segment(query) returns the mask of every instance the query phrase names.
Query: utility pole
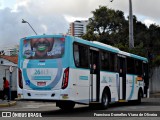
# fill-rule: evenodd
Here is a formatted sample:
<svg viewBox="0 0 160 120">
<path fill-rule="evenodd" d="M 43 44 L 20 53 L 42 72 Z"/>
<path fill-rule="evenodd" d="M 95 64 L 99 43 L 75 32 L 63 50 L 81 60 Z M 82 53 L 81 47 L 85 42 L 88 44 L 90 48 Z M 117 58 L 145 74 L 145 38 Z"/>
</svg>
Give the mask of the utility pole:
<svg viewBox="0 0 160 120">
<path fill-rule="evenodd" d="M 9 101 L 13 100 L 11 99 L 12 97 L 11 93 L 12 89 L 11 91 L 12 87 L 12 77 L 13 67 L 11 65 L 9 68 L 10 76 L 10 80 L 9 93 Z"/>
<path fill-rule="evenodd" d="M 129 0 L 129 47 L 130 49 L 134 48 L 134 44 L 133 31 L 133 17 L 132 6 L 132 2 L 133 1 Z"/>
<path fill-rule="evenodd" d="M 133 18 L 132 5 L 132 0 L 129 0 L 129 47 L 130 49 L 134 48 L 134 44 L 133 31 Z M 110 0 L 110 2 L 113 2 L 113 0 Z"/>
</svg>

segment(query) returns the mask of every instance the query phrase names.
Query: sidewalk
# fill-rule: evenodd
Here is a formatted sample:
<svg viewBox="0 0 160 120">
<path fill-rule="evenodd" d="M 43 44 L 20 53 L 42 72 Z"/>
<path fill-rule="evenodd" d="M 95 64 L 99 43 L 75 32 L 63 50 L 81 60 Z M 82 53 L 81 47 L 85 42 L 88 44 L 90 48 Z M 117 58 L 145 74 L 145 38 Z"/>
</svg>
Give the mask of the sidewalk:
<svg viewBox="0 0 160 120">
<path fill-rule="evenodd" d="M 8 107 L 16 105 L 16 101 L 1 100 L 0 98 L 0 108 L 3 107 Z"/>
<path fill-rule="evenodd" d="M 159 92 L 157 93 L 150 93 L 150 98 L 160 98 L 160 93 Z"/>
</svg>

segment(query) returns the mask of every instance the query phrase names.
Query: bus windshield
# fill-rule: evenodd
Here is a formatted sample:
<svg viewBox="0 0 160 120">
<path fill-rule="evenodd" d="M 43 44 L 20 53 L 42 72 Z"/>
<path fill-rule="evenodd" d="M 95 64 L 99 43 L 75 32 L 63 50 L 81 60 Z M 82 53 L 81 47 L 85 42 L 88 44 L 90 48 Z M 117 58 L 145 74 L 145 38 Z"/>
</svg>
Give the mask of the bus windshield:
<svg viewBox="0 0 160 120">
<path fill-rule="evenodd" d="M 32 39 L 27 39 L 23 41 L 23 58 L 26 59 L 54 59 L 63 57 L 64 53 L 64 47 L 65 45 L 64 38 L 30 38 Z"/>
</svg>

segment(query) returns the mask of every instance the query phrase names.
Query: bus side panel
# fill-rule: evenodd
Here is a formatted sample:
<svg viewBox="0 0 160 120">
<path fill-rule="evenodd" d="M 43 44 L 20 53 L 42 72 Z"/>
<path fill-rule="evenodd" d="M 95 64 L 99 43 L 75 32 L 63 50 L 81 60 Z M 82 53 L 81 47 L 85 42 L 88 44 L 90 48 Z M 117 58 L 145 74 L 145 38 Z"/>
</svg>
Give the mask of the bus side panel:
<svg viewBox="0 0 160 120">
<path fill-rule="evenodd" d="M 138 76 L 134 75 L 127 75 L 126 79 L 127 77 L 126 90 L 126 100 L 137 100 L 138 96 L 138 93 L 140 86 L 143 90 L 143 80 L 139 81 L 138 80 Z"/>
<path fill-rule="evenodd" d="M 119 87 L 119 74 L 118 73 L 106 72 L 101 72 L 100 75 L 101 76 L 100 81 L 101 81 L 100 86 L 100 97 L 101 95 L 100 100 L 101 101 L 102 94 L 105 87 L 108 86 L 110 90 L 111 94 L 111 102 L 113 102 L 118 101 L 119 97 L 118 99 Z"/>
<path fill-rule="evenodd" d="M 132 75 L 126 75 L 126 100 L 130 100 L 133 99 L 134 91 L 135 91 L 134 88 L 135 88 L 134 85 L 135 85 L 134 80 L 134 76 Z"/>
<path fill-rule="evenodd" d="M 89 89 L 90 75 L 90 71 L 87 69 L 75 69 L 71 68 L 70 70 L 69 83 L 71 90 L 71 94 L 72 98 L 70 98 L 76 101 L 74 102 L 84 103 L 88 104 L 89 102 Z"/>
</svg>

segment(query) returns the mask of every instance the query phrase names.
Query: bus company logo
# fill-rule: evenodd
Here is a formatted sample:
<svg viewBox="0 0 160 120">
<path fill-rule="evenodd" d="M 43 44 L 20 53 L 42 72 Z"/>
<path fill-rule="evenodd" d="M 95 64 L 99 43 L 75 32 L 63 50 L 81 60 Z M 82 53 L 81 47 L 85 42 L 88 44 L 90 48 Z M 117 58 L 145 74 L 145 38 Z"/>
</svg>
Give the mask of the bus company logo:
<svg viewBox="0 0 160 120">
<path fill-rule="evenodd" d="M 40 70 L 39 69 L 35 69 L 34 75 L 40 75 Z"/>
<path fill-rule="evenodd" d="M 133 80 L 132 79 L 128 79 L 127 82 L 129 84 L 133 84 Z"/>
<path fill-rule="evenodd" d="M 108 83 L 112 82 L 112 78 L 110 77 L 103 76 L 101 84 L 102 83 Z"/>
<path fill-rule="evenodd" d="M 35 70 L 34 75 L 48 75 L 49 73 L 48 69 L 42 69 L 44 70 L 36 69 Z"/>
</svg>

